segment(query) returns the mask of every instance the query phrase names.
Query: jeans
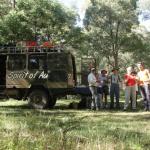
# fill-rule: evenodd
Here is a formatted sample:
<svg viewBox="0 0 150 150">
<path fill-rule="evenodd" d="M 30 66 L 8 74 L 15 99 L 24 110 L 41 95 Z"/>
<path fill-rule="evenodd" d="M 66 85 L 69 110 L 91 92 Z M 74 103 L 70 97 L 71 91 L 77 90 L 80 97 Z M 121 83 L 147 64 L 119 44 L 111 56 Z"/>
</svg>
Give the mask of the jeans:
<svg viewBox="0 0 150 150">
<path fill-rule="evenodd" d="M 128 109 L 127 108 L 129 104 L 130 99 L 132 99 L 132 109 L 136 109 L 136 85 L 134 86 L 126 86 L 125 93 L 125 100 L 124 109 Z"/>
<path fill-rule="evenodd" d="M 96 109 L 94 108 L 99 109 L 100 105 L 100 102 L 97 90 L 97 87 L 93 86 L 90 86 L 89 88 L 92 95 L 91 108 L 92 109 Z"/>
<path fill-rule="evenodd" d="M 116 108 L 119 108 L 120 107 L 119 103 L 120 91 L 119 84 L 117 83 L 111 83 L 110 88 L 110 101 L 111 99 L 110 107 L 113 108 L 114 106 L 114 96 L 116 100 Z"/>
<path fill-rule="evenodd" d="M 109 93 L 109 89 L 108 85 L 103 85 L 102 88 L 102 101 L 104 98 L 104 105 L 107 106 L 107 96 Z"/>
<path fill-rule="evenodd" d="M 144 85 L 140 86 L 140 92 L 144 102 L 144 106 L 146 110 L 147 109 L 150 110 L 150 84 L 146 84 L 146 82 Z"/>
</svg>

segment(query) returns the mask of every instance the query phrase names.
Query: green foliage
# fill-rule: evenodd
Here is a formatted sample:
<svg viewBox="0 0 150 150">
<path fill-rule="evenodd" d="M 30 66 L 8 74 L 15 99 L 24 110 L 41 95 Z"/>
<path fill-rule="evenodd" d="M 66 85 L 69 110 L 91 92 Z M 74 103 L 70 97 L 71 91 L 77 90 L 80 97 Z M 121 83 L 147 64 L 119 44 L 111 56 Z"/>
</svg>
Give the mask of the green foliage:
<svg viewBox="0 0 150 150">
<path fill-rule="evenodd" d="M 136 46 L 137 50 L 133 52 L 135 60 L 137 61 L 141 61 L 145 63 L 147 66 L 148 67 L 149 67 L 150 51 L 150 32 L 148 31 L 147 30 L 143 25 L 139 25 L 139 26 L 135 28 L 134 33 L 137 37 L 138 43 L 137 41 Z M 138 0 L 137 5 L 137 12 L 140 13 L 143 11 L 150 11 L 150 1 L 148 0 Z"/>
<path fill-rule="evenodd" d="M 16 12 L 18 11 L 14 10 L 11 10 L 9 14 L 5 16 L 3 23 L 2 21 L 3 25 L 1 27 L 1 33 L 2 37 L 6 40 L 4 41 L 14 41 L 14 42 L 27 39 L 32 38 L 32 36 L 31 38 L 32 33 L 31 29 L 28 28 L 27 23 L 27 19 L 23 11 Z"/>
<path fill-rule="evenodd" d="M 8 15 L 8 13 L 12 7 L 10 1 L 8 0 L 0 0 L 0 19 L 2 19 L 7 13 Z"/>
<path fill-rule="evenodd" d="M 131 2 L 131 3 L 136 10 L 137 7 L 137 1 L 139 0 L 130 0 Z"/>
<path fill-rule="evenodd" d="M 136 51 L 133 51 L 133 56 L 135 61 L 137 62 L 141 61 L 142 62 L 149 68 L 149 64 L 150 54 L 150 45 L 149 38 L 146 38 L 140 37 L 140 39 L 138 39 L 139 43 L 135 46 L 137 47 Z"/>
<path fill-rule="evenodd" d="M 14 42 L 22 40 L 32 40 L 36 39 L 37 36 L 46 36 L 53 39 L 53 41 L 59 42 L 63 39 L 64 40 L 68 40 L 68 39 L 72 40 L 72 37 L 70 33 L 74 33 L 74 30 L 78 30 L 75 26 L 77 15 L 74 11 L 70 10 L 59 3 L 53 0 L 25 0 L 27 1 L 21 0 L 17 0 L 16 7 L 14 8 L 16 9 L 12 8 L 8 12 L 3 15 L 3 19 L 0 19 L 0 34 L 3 36 L 0 38 L 0 42 L 12 41 Z M 5 5 L 0 6 L 4 9 Z"/>
<path fill-rule="evenodd" d="M 131 1 L 118 0 L 112 1 L 108 0 L 102 1 L 92 0 L 92 5 L 87 9 L 86 14 L 84 21 L 85 26 L 89 34 L 90 39 L 93 53 L 94 53 L 94 51 L 98 52 L 98 54 L 103 56 L 109 59 L 113 58 L 113 62 L 108 62 L 112 65 L 117 67 L 119 66 L 118 61 L 119 55 L 121 52 L 125 52 L 129 47 L 131 48 L 131 46 L 132 45 L 128 45 L 128 41 L 132 41 L 132 33 L 131 31 L 133 26 L 137 24 L 137 17 L 134 9 L 130 2 Z"/>
</svg>

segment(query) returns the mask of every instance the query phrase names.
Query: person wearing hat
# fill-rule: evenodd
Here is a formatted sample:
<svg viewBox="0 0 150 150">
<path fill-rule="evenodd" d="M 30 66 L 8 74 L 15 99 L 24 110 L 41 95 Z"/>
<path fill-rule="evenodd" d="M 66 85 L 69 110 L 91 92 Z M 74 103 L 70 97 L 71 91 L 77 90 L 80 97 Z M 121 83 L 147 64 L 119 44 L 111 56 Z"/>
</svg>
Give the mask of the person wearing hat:
<svg viewBox="0 0 150 150">
<path fill-rule="evenodd" d="M 92 96 L 91 109 L 93 110 L 97 109 L 95 110 L 99 110 L 98 98 L 97 87 L 97 83 L 96 74 L 95 76 L 96 71 L 95 68 L 91 68 L 91 71 L 89 75 L 88 74 L 88 78 L 89 88 Z"/>
<path fill-rule="evenodd" d="M 108 81 L 108 77 L 107 72 L 105 69 L 101 70 L 101 72 L 99 76 L 100 85 L 102 89 L 102 102 L 104 98 L 104 105 L 103 105 L 106 109 L 108 107 L 107 102 L 107 97 L 109 93 Z"/>
<path fill-rule="evenodd" d="M 114 96 L 116 100 L 116 108 L 120 108 L 119 100 L 120 96 L 120 89 L 119 84 L 121 81 L 120 77 L 118 73 L 118 69 L 117 68 L 113 68 L 115 69 L 112 69 L 112 73 L 110 77 L 109 76 L 110 80 L 110 102 L 111 100 L 110 104 L 110 108 L 113 109 L 114 107 Z"/>
<path fill-rule="evenodd" d="M 141 62 L 137 64 L 137 66 L 139 70 L 138 75 L 137 73 L 138 82 L 140 90 L 140 92 L 144 102 L 144 110 L 148 111 L 146 110 L 150 111 L 150 73 L 148 69 L 145 69 L 144 64 Z"/>
</svg>

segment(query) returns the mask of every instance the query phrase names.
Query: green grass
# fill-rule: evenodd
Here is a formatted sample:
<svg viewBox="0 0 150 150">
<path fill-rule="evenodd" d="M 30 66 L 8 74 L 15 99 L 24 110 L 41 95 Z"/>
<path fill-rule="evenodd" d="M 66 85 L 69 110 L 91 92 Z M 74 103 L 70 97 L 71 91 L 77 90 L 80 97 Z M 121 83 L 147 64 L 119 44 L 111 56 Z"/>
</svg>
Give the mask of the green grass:
<svg viewBox="0 0 150 150">
<path fill-rule="evenodd" d="M 145 112 L 141 110 L 137 112 L 130 112 L 103 110 L 97 112 L 86 110 L 80 110 L 68 109 L 67 107 L 72 100 L 59 100 L 56 105 L 55 109 L 49 110 L 37 110 L 29 109 L 25 101 L 20 101 L 11 100 L 7 101 L 0 102 L 0 150 L 150 150 L 150 112 Z"/>
</svg>

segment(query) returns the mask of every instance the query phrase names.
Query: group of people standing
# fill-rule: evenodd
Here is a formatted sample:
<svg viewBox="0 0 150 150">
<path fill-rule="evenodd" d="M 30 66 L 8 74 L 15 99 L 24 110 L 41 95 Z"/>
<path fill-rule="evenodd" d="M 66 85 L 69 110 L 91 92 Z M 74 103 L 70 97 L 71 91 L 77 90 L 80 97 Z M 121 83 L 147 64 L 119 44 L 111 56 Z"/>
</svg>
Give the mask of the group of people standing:
<svg viewBox="0 0 150 150">
<path fill-rule="evenodd" d="M 102 107 L 104 108 L 108 108 L 108 102 L 107 98 L 109 94 L 110 96 L 110 109 L 116 108 L 119 109 L 120 107 L 120 101 L 119 103 L 120 95 L 120 86 L 122 83 L 125 87 L 125 97 L 124 110 L 127 110 L 129 105 L 130 99 L 132 102 L 132 109 L 136 111 L 137 106 L 136 99 L 137 101 L 137 96 L 138 88 L 140 92 L 144 102 L 144 110 L 149 111 L 150 111 L 150 73 L 148 69 L 145 69 L 143 63 L 141 63 L 141 62 L 137 64 L 138 69 L 138 73 L 133 67 L 129 67 L 127 68 L 127 72 L 122 79 L 120 76 L 117 68 L 112 69 L 112 72 L 108 75 L 107 71 L 105 70 L 101 70 L 101 72 L 97 74 L 95 68 L 91 68 L 91 71 L 88 77 L 89 88 L 92 96 L 91 107 L 91 109 L 98 110 Z M 100 89 L 100 93 L 99 94 L 98 89 Z M 115 103 L 114 101 L 115 98 Z"/>
</svg>

